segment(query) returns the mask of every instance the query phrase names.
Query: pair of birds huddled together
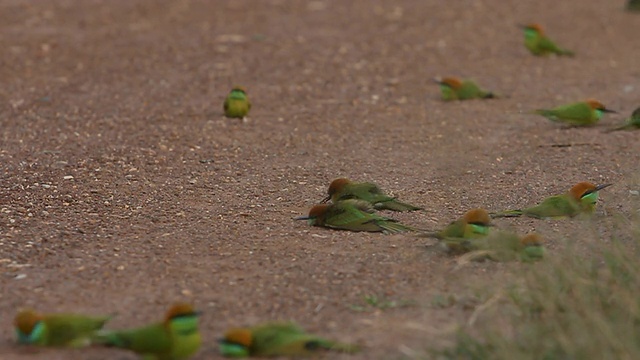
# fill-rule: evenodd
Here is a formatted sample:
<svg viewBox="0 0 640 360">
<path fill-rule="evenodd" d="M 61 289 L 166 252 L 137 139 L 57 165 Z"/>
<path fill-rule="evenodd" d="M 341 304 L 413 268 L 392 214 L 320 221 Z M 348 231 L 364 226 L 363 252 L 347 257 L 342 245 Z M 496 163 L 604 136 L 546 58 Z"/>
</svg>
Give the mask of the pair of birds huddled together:
<svg viewBox="0 0 640 360">
<path fill-rule="evenodd" d="M 563 123 L 572 126 L 588 126 L 596 124 L 606 113 L 615 113 L 615 111 L 608 108 L 599 101 L 592 99 L 576 102 L 549 109 L 538 109 L 531 112 L 533 114 L 541 115 L 553 122 Z M 435 80 L 440 86 L 441 96 L 444 101 L 476 99 L 486 99 L 499 97 L 494 93 L 483 89 L 471 80 L 451 77 Z M 525 46 L 533 55 L 542 56 L 553 54 L 560 56 L 574 56 L 573 52 L 562 48 L 555 44 L 545 33 L 542 27 L 538 24 L 531 24 L 522 27 L 524 31 Z M 635 128 L 640 128 L 640 108 L 638 108 L 624 124 L 611 130 L 619 130 Z"/>
<path fill-rule="evenodd" d="M 597 185 L 587 182 L 581 182 L 575 185 L 566 193 L 548 197 L 538 204 L 524 209 L 504 211 L 490 214 L 485 209 L 473 209 L 441 231 L 435 232 L 426 232 L 410 226 L 402 224 L 391 218 L 377 214 L 376 210 L 410 211 L 421 210 L 421 207 L 401 202 L 394 197 L 389 196 L 376 185 L 369 182 L 354 182 L 345 178 L 339 178 L 332 181 L 327 192 L 327 196 L 321 203 L 311 208 L 308 215 L 296 218 L 298 220 L 307 220 L 310 225 L 343 230 L 394 233 L 417 231 L 423 236 L 437 237 L 454 253 L 493 248 L 500 244 L 519 250 L 533 246 L 540 247 L 542 241 L 538 235 L 517 239 L 505 232 L 495 232 L 498 240 L 484 241 L 470 241 L 469 239 L 484 237 L 490 233 L 491 217 L 513 217 L 522 215 L 542 219 L 552 218 L 573 217 L 583 214 L 587 215 L 594 212 L 600 191 L 612 184 Z"/>
<path fill-rule="evenodd" d="M 101 329 L 113 316 L 91 316 L 69 313 L 42 314 L 30 309 L 20 311 L 13 320 L 18 343 L 42 346 L 79 347 L 98 345 L 114 347 L 130 350 L 147 360 L 174 360 L 187 359 L 198 351 L 202 342 L 198 326 L 199 312 L 194 310 L 192 305 L 184 303 L 177 303 L 170 308 L 162 322 L 134 329 L 110 331 Z M 293 323 L 281 323 L 275 322 L 251 327 L 230 329 L 219 341 L 219 351 L 223 356 L 235 358 L 254 356 L 298 356 L 309 355 L 325 350 L 330 350 L 351 353 L 359 352 L 359 346 L 331 341 L 308 333 Z"/>
</svg>

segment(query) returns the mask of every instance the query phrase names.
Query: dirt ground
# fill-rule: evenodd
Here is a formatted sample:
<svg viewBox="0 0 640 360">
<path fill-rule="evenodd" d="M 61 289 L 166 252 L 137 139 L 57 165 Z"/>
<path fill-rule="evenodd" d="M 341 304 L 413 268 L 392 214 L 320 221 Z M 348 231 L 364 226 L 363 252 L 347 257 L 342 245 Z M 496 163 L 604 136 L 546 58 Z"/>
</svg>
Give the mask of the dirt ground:
<svg viewBox="0 0 640 360">
<path fill-rule="evenodd" d="M 316 334 L 362 344 L 365 350 L 357 356 L 326 355 L 327 359 L 401 359 L 418 357 L 428 347 L 445 344 L 474 311 L 478 286 L 522 271 L 523 264 L 473 263 L 461 269 L 427 239 L 411 236 L 331 231 L 291 220 L 322 199 L 330 181 L 338 176 L 374 182 L 405 201 L 425 206 L 425 212 L 386 215 L 425 229 L 439 229 L 471 207 L 499 210 L 532 204 L 544 196 L 563 192 L 578 181 L 616 184 L 601 193 L 601 203 L 590 231 L 607 236 L 615 233 L 610 214 L 631 215 L 638 205 L 640 132 L 603 133 L 640 105 L 640 15 L 622 12 L 624 1 L 387 0 L 94 1 L 29 2 L 9 0 L 0 4 L 0 359 L 135 359 L 130 353 L 111 349 L 55 350 L 15 346 L 11 320 L 19 307 L 30 306 L 46 312 L 73 311 L 92 314 L 118 313 L 108 328 L 132 327 L 159 320 L 172 301 L 192 301 L 202 312 L 203 349 L 193 359 L 218 359 L 216 340 L 228 328 L 272 320 L 293 320 Z M 594 97 L 621 114 L 606 116 L 596 127 L 567 129 L 526 111 L 585 99 Z M 503 96 L 495 100 L 443 103 L 432 79 L 438 76 L 467 76 Z M 575 58 L 536 58 L 526 51 L 518 24 L 540 21 L 557 42 L 577 53 Z M 500 219 L 496 224 L 523 232 L 536 229 L 547 237 L 550 250 L 566 237 L 575 240 L 583 222 Z M 221 112 L 223 99 L 234 84 L 244 85 L 253 104 L 249 120 L 225 119 Z M 354 310 L 367 294 L 411 304 L 387 309 Z M 433 306 L 434 299 L 451 294 L 461 300 L 450 306 Z"/>
</svg>

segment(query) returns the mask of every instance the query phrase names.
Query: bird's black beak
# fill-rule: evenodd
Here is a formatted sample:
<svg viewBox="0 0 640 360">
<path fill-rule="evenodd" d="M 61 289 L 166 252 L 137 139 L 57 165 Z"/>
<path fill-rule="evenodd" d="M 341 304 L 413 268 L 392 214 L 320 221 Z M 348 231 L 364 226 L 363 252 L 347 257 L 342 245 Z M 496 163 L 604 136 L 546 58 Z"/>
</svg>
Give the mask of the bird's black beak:
<svg viewBox="0 0 640 360">
<path fill-rule="evenodd" d="M 331 198 L 331 197 L 332 196 L 328 195 L 320 201 L 322 202 L 320 203 L 324 203 L 323 204 L 328 202 Z"/>
<path fill-rule="evenodd" d="M 311 218 L 308 216 L 302 216 L 294 218 L 294 220 L 308 220 Z"/>
<path fill-rule="evenodd" d="M 596 186 L 596 187 L 595 191 L 599 191 L 612 185 L 614 184 L 610 183 L 608 184 L 604 184 Z"/>
<path fill-rule="evenodd" d="M 618 112 L 610 109 L 608 109 L 604 108 L 606 109 L 601 109 L 601 111 L 608 113 L 616 113 Z"/>
</svg>

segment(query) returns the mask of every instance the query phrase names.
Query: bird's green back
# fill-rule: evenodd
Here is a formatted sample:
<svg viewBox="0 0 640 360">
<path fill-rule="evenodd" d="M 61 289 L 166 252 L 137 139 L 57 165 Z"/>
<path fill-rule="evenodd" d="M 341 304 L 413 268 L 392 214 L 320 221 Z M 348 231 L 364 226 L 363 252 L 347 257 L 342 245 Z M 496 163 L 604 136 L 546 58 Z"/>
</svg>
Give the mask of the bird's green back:
<svg viewBox="0 0 640 360">
<path fill-rule="evenodd" d="M 538 110 L 537 113 L 546 117 L 551 121 L 562 122 L 574 125 L 588 125 L 596 123 L 602 117 L 603 112 L 599 110 L 593 110 L 586 102 L 580 102 L 561 106 L 551 109 L 546 109 Z"/>
<path fill-rule="evenodd" d="M 162 322 L 155 324 L 133 329 L 108 332 L 101 334 L 97 342 L 107 345 L 130 350 L 142 355 L 156 354 L 161 353 L 169 354 L 171 351 L 171 338 L 167 329 Z"/>
<path fill-rule="evenodd" d="M 468 80 L 462 82 L 462 86 L 457 90 L 457 94 L 458 98 L 462 100 L 478 98 L 484 98 L 493 97 L 492 93 L 482 90 L 479 86 L 472 81 Z"/>
<path fill-rule="evenodd" d="M 253 343 L 251 347 L 251 355 L 260 356 L 307 356 L 322 350 L 327 350 L 348 351 L 353 352 L 357 351 L 357 347 L 351 345 L 338 343 L 331 341 L 306 333 L 294 324 L 268 324 L 253 329 Z"/>
<path fill-rule="evenodd" d="M 42 337 L 38 342 L 39 344 L 53 346 L 67 346 L 76 347 L 88 345 L 90 341 L 89 340 L 93 333 L 102 328 L 111 317 L 107 316 L 103 317 L 92 317 L 74 314 L 56 314 L 47 316 L 42 322 L 44 326 L 42 333 Z"/>
<path fill-rule="evenodd" d="M 557 45 L 550 39 L 547 36 L 539 34 L 536 30 L 532 29 L 524 29 L 525 37 L 525 45 L 529 51 L 535 55 L 547 55 L 552 53 L 559 55 L 573 55 L 572 52 L 561 48 Z"/>
<path fill-rule="evenodd" d="M 341 187 L 343 188 L 332 195 L 332 201 L 335 202 L 348 199 L 360 199 L 368 202 L 372 204 L 392 200 L 393 198 L 383 193 L 381 189 L 376 185 L 372 183 L 351 183 Z"/>
<path fill-rule="evenodd" d="M 377 209 L 382 209 L 398 211 L 409 211 L 420 210 L 421 208 L 416 206 L 398 201 L 393 197 L 386 194 L 376 185 L 372 183 L 364 182 L 366 183 L 351 183 L 344 186 L 340 190 L 335 192 L 331 197 L 332 202 L 336 203 L 336 202 L 349 199 L 358 199 L 363 200 L 373 205 Z"/>
<path fill-rule="evenodd" d="M 570 217 L 577 215 L 581 212 L 581 205 L 568 194 L 563 194 L 549 197 L 544 200 L 538 205 L 528 208 L 522 210 L 523 214 L 533 217 L 541 218 Z"/>
</svg>

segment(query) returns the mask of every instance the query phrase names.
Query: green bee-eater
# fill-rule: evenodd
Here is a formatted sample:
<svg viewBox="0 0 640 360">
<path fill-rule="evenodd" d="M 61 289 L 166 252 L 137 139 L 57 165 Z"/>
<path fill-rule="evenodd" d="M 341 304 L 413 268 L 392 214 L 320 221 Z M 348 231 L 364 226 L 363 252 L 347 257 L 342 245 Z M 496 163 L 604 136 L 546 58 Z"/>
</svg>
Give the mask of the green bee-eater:
<svg viewBox="0 0 640 360">
<path fill-rule="evenodd" d="M 449 225 L 442 230 L 434 233 L 425 233 L 424 235 L 440 239 L 453 238 L 472 238 L 485 236 L 489 233 L 491 225 L 491 219 L 487 211 L 481 208 L 476 208 L 468 211 L 459 219 L 450 223 Z"/>
<path fill-rule="evenodd" d="M 624 124 L 618 127 L 608 130 L 608 132 L 621 130 L 632 129 L 639 129 L 640 127 L 640 108 L 639 106 L 625 122 Z"/>
<path fill-rule="evenodd" d="M 525 45 L 528 50 L 534 55 L 539 56 L 543 56 L 551 54 L 573 56 L 573 52 L 559 47 L 545 35 L 544 31 L 539 24 L 529 24 L 521 27 L 524 29 Z"/>
<path fill-rule="evenodd" d="M 511 210 L 498 213 L 491 215 L 494 217 L 511 217 L 523 215 L 536 218 L 554 218 L 573 217 L 580 214 L 591 214 L 595 211 L 595 207 L 598 199 L 598 192 L 612 184 L 597 185 L 587 182 L 580 182 L 572 187 L 567 193 L 549 197 L 544 200 L 538 205 L 520 210 Z"/>
<path fill-rule="evenodd" d="M 251 108 L 251 104 L 247 96 L 246 92 L 244 88 L 239 86 L 235 86 L 231 91 L 226 98 L 224 102 L 224 112 L 226 117 L 233 118 L 243 118 L 247 116 Z"/>
<path fill-rule="evenodd" d="M 354 231 L 382 232 L 387 233 L 397 233 L 416 230 L 413 228 L 399 223 L 395 220 L 377 215 L 371 204 L 363 200 L 347 199 L 336 203 L 315 205 L 310 211 L 308 216 L 296 218 L 296 220 L 308 220 L 309 225 Z"/>
<path fill-rule="evenodd" d="M 483 99 L 497 97 L 491 92 L 483 90 L 471 80 L 463 80 L 453 77 L 448 77 L 441 80 L 435 80 L 440 86 L 442 100 L 446 101 L 475 99 L 478 98 Z"/>
<path fill-rule="evenodd" d="M 393 197 L 387 195 L 375 184 L 367 182 L 360 183 L 351 181 L 345 178 L 339 178 L 332 181 L 328 189 L 328 196 L 322 202 L 324 203 L 330 200 L 335 203 L 343 200 L 352 199 L 359 199 L 370 203 L 377 209 L 382 209 L 398 211 L 409 211 L 420 210 L 422 208 L 398 201 Z"/>
<path fill-rule="evenodd" d="M 539 260 L 544 257 L 544 249 L 542 239 L 539 234 L 533 233 L 529 234 L 521 238 L 516 234 L 511 232 L 497 230 L 499 231 L 492 231 L 490 235 L 482 238 L 466 239 L 457 239 L 461 248 L 465 249 L 468 253 L 462 257 L 467 260 L 478 261 L 488 259 L 503 262 L 517 260 L 528 262 Z"/>
<path fill-rule="evenodd" d="M 521 240 L 521 249 L 519 253 L 520 260 L 524 262 L 529 262 L 539 260 L 543 258 L 545 253 L 544 243 L 543 239 L 539 234 L 535 233 L 531 233 L 524 236 Z"/>
<path fill-rule="evenodd" d="M 629 0 L 626 7 L 628 11 L 640 12 L 640 0 Z"/>
<path fill-rule="evenodd" d="M 237 358 L 253 356 L 262 357 L 291 356 L 295 357 L 308 356 L 327 351 L 335 351 L 347 353 L 354 353 L 359 351 L 359 346 L 324 339 L 307 333 L 296 325 L 291 323 L 268 323 L 249 328 L 238 328 L 229 330 L 219 342 L 220 353 L 224 356 Z"/>
<path fill-rule="evenodd" d="M 200 348 L 201 338 L 198 328 L 198 314 L 190 304 L 182 303 L 177 303 L 170 308 L 163 322 L 139 328 L 114 331 L 104 331 L 94 336 L 94 343 L 127 349 L 137 353 L 145 360 L 174 360 L 185 359 L 191 356 Z"/>
<path fill-rule="evenodd" d="M 468 211 L 459 219 L 450 223 L 447 227 L 440 231 L 432 233 L 424 233 L 420 235 L 439 239 L 444 245 L 450 253 L 463 253 L 472 250 L 472 243 L 462 240 L 484 237 L 488 235 L 492 226 L 490 217 L 487 211 L 481 208 L 476 208 Z"/>
<path fill-rule="evenodd" d="M 617 113 L 614 111 L 606 108 L 603 104 L 596 100 L 590 99 L 585 101 L 568 104 L 551 109 L 539 109 L 532 112 L 541 115 L 554 122 L 558 122 L 567 124 L 571 126 L 588 126 L 597 123 L 605 113 Z"/>
<path fill-rule="evenodd" d="M 29 309 L 18 312 L 14 320 L 15 331 L 19 343 L 46 346 L 56 346 L 79 347 L 90 345 L 93 334 L 104 326 L 104 325 L 112 316 L 93 317 L 69 313 L 51 314 L 41 314 Z"/>
</svg>

